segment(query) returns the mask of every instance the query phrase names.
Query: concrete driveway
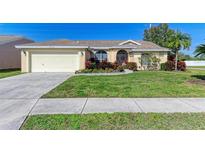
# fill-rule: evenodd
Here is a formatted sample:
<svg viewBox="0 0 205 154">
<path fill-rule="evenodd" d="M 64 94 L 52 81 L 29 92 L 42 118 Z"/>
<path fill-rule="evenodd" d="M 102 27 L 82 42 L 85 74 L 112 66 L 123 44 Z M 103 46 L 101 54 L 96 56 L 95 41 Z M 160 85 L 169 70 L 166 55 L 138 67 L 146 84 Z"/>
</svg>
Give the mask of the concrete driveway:
<svg viewBox="0 0 205 154">
<path fill-rule="evenodd" d="M 64 81 L 72 75 L 71 73 L 26 73 L 28 74 L 17 75 L 17 76 L 0 79 L 0 129 L 19 129 L 24 120 L 36 103 L 41 96 L 57 86 L 58 85 Z"/>
</svg>

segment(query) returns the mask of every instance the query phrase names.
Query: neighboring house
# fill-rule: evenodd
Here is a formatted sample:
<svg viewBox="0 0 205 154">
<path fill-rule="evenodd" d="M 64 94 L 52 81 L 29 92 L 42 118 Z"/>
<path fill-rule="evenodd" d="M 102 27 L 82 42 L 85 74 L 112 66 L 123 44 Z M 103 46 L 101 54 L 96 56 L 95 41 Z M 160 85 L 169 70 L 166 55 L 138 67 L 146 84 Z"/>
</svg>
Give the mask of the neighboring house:
<svg viewBox="0 0 205 154">
<path fill-rule="evenodd" d="M 0 69 L 8 69 L 21 68 L 21 53 L 17 48 L 16 50 L 15 45 L 23 44 L 28 43 L 34 42 L 30 40 L 22 37 L 9 35 L 0 35 Z"/>
<path fill-rule="evenodd" d="M 167 54 L 169 49 L 161 47 L 151 42 L 146 41 L 124 40 L 83 40 L 79 41 L 65 40 L 54 40 L 56 41 L 51 41 L 39 43 L 35 43 L 19 45 L 15 47 L 21 49 L 22 53 L 21 55 L 22 69 L 23 72 L 73 72 L 77 70 L 85 68 L 85 62 L 89 59 L 94 58 L 100 61 L 105 61 L 122 63 L 126 61 L 129 62 L 136 62 L 139 69 L 143 69 L 141 66 L 141 58 L 146 59 L 147 55 L 151 53 L 157 57 L 160 58 L 160 62 L 163 63 L 167 61 Z"/>
</svg>

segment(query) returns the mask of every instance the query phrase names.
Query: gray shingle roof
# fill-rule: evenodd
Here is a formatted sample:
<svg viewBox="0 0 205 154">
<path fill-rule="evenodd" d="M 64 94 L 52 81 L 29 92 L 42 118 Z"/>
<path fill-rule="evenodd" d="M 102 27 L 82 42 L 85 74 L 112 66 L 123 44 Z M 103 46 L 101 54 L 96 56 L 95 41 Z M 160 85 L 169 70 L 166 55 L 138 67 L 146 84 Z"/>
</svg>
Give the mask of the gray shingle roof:
<svg viewBox="0 0 205 154">
<path fill-rule="evenodd" d="M 99 47 L 104 48 L 102 47 L 113 48 L 133 48 L 141 50 L 150 50 L 148 49 L 156 50 L 169 51 L 169 49 L 161 47 L 151 42 L 147 41 L 137 40 L 132 40 L 138 43 L 140 44 L 132 44 L 134 43 L 119 45 L 123 42 L 128 41 L 126 40 L 53 40 L 51 41 L 42 42 L 36 43 L 31 43 L 22 45 L 18 48 L 23 48 L 27 47 L 28 48 L 32 46 L 38 47 L 49 46 L 49 47 L 56 46 L 68 46 L 79 47 L 84 46 L 92 48 L 95 47 Z"/>
<path fill-rule="evenodd" d="M 9 35 L 0 35 L 0 45 L 6 44 L 11 42 L 23 39 L 25 39 L 25 38 L 21 36 Z"/>
</svg>

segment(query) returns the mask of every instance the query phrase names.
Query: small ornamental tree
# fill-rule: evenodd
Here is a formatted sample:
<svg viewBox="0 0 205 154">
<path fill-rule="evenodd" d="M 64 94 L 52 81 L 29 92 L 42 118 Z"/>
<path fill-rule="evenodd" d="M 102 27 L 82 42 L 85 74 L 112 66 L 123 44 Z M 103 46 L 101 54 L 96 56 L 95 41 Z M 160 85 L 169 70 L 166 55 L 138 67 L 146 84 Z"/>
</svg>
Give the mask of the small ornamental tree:
<svg viewBox="0 0 205 154">
<path fill-rule="evenodd" d="M 149 59 L 149 64 L 148 69 L 151 70 L 158 70 L 160 66 L 160 59 L 155 56 L 151 55 Z"/>
<path fill-rule="evenodd" d="M 189 49 L 189 48 L 191 45 L 191 36 L 190 38 L 189 34 L 184 33 L 177 31 L 172 35 L 172 36 L 170 41 L 168 45 L 172 50 L 175 54 L 175 70 L 177 70 L 178 54 L 179 51 L 182 50 Z"/>
</svg>

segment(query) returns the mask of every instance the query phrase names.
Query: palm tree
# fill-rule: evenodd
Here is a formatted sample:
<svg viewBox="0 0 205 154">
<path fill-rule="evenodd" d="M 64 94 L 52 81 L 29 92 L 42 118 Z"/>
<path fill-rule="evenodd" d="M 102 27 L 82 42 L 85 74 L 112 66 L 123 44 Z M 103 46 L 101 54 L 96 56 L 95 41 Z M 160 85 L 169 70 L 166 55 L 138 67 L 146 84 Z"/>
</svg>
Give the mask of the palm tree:
<svg viewBox="0 0 205 154">
<path fill-rule="evenodd" d="M 189 49 L 189 48 L 191 45 L 191 38 L 189 34 L 183 33 L 179 31 L 177 31 L 173 33 L 171 37 L 168 45 L 172 50 L 175 54 L 176 58 L 175 59 L 175 70 L 177 70 L 178 53 L 181 50 Z"/>
<path fill-rule="evenodd" d="M 201 45 L 197 46 L 195 51 L 193 52 L 196 54 L 195 57 L 201 56 L 205 55 L 205 44 L 199 44 Z"/>
</svg>

